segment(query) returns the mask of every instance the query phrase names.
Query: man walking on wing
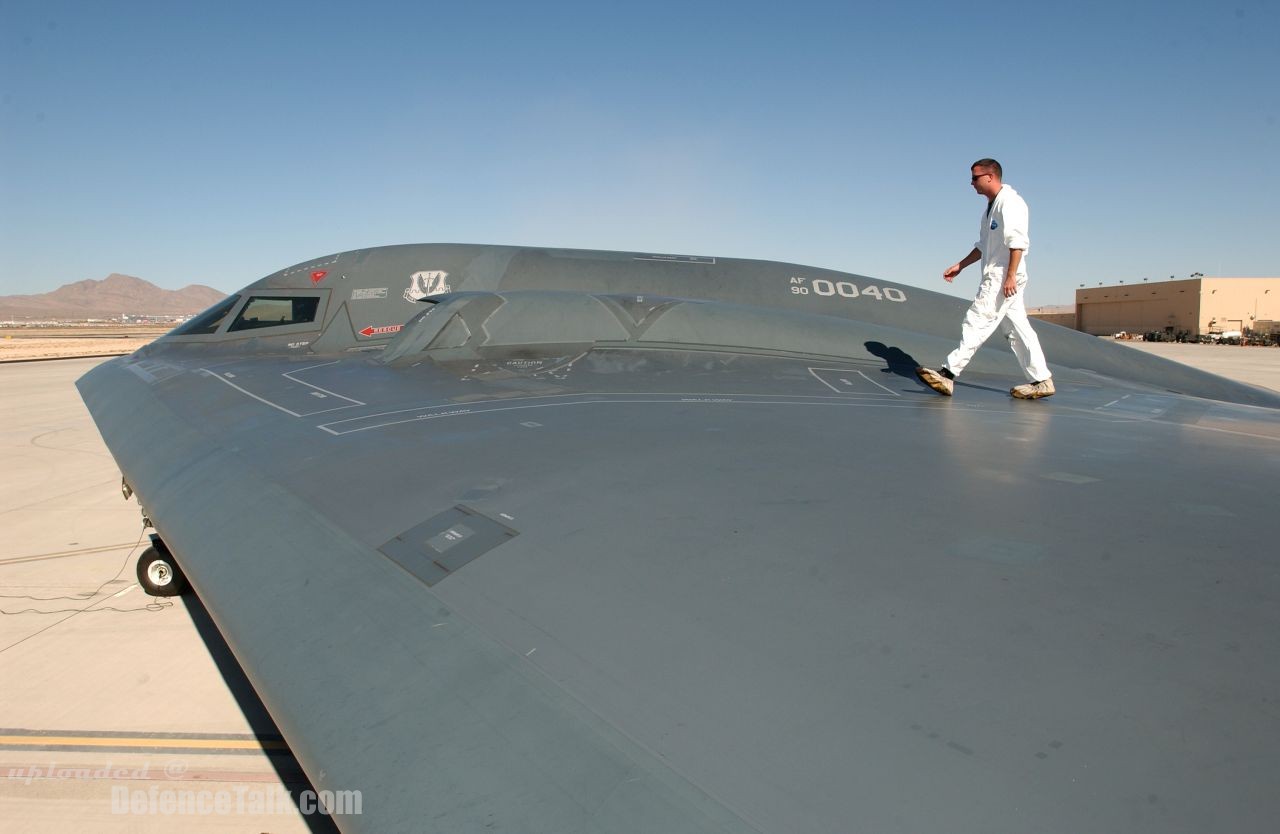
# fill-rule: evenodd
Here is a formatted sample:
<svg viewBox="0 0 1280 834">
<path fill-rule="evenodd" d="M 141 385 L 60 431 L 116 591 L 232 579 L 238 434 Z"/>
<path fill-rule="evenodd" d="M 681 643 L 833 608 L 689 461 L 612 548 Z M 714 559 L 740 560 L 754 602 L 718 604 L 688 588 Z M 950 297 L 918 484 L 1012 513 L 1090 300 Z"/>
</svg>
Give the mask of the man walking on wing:
<svg viewBox="0 0 1280 834">
<path fill-rule="evenodd" d="M 1056 391 L 1037 337 L 1029 322 L 1024 303 L 1024 291 L 1027 281 L 1025 253 L 1029 246 L 1029 211 L 1026 203 L 1012 187 L 1002 183 L 1002 168 L 995 159 L 984 158 L 971 165 L 971 183 L 976 192 L 988 199 L 978 241 L 970 253 L 944 271 L 943 278 L 950 283 L 969 264 L 982 260 L 982 275 L 977 295 L 964 318 L 960 345 L 948 355 L 940 369 L 916 368 L 916 374 L 925 384 L 947 397 L 953 394 L 955 378 L 962 372 L 977 350 L 1007 316 L 1013 331 L 1009 342 L 1029 382 L 1012 388 L 1009 393 L 1015 398 L 1034 399 L 1050 396 Z"/>
</svg>

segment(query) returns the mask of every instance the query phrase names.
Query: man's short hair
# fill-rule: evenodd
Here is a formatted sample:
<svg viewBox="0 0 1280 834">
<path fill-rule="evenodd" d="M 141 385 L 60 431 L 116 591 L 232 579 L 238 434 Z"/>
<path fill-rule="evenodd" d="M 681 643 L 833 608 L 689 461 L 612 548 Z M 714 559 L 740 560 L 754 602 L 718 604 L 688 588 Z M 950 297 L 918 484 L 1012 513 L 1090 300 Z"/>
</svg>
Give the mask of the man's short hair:
<svg viewBox="0 0 1280 834">
<path fill-rule="evenodd" d="M 971 169 L 978 168 L 986 170 L 994 174 L 997 179 L 1002 180 L 1002 168 L 999 162 L 994 159 L 988 158 L 984 158 L 977 161 L 971 165 Z"/>
</svg>

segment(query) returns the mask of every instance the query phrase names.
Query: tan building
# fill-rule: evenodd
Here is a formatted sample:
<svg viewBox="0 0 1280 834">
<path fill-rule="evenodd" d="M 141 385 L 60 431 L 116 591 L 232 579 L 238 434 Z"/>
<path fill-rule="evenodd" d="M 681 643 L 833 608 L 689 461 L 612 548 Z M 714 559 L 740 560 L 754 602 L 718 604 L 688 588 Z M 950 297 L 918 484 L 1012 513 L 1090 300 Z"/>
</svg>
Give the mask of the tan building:
<svg viewBox="0 0 1280 834">
<path fill-rule="evenodd" d="M 1169 336 L 1184 332 L 1196 336 L 1268 328 L 1271 321 L 1280 319 L 1280 278 L 1193 277 L 1188 279 L 1152 282 L 1124 283 L 1076 290 L 1076 330 L 1095 335 L 1107 335 L 1125 331 L 1132 333 L 1162 332 Z"/>
<path fill-rule="evenodd" d="M 1028 308 L 1027 312 L 1030 317 L 1072 329 L 1076 328 L 1076 307 L 1072 305 L 1054 305 Z"/>
</svg>

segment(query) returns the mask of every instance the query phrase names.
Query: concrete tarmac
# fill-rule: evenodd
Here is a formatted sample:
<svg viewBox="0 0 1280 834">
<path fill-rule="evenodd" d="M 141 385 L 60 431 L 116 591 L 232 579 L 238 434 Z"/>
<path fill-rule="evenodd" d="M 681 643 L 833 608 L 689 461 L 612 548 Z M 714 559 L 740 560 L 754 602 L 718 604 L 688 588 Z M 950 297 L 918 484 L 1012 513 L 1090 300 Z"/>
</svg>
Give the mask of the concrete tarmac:
<svg viewBox="0 0 1280 834">
<path fill-rule="evenodd" d="M 336 830 L 323 815 L 301 813 L 298 806 L 311 807 L 306 780 L 197 597 L 159 599 L 146 596 L 136 583 L 135 562 L 146 543 L 136 502 L 122 499 L 119 472 L 74 388 L 74 380 L 103 359 L 64 360 L 0 365 L 0 628 L 0 832 L 168 832 L 291 832 Z M 1280 392 L 1280 349 L 1153 343 L 1120 343 Z"/>
<path fill-rule="evenodd" d="M 1238 381 L 1269 389 L 1273 391 L 1280 391 L 1280 347 L 1155 342 L 1116 340 L 1116 344 L 1160 356 Z"/>
</svg>

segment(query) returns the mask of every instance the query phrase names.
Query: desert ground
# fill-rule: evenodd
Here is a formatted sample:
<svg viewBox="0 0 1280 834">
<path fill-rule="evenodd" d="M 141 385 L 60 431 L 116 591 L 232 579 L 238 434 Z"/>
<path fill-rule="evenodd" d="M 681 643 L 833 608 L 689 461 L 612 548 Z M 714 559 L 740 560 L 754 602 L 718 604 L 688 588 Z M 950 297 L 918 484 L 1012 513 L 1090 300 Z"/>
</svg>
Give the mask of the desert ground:
<svg viewBox="0 0 1280 834">
<path fill-rule="evenodd" d="M 120 355 L 131 353 L 167 332 L 172 327 L 165 325 L 119 325 L 97 326 L 81 326 L 19 327 L 0 327 L 0 362 L 79 357 Z"/>
</svg>

